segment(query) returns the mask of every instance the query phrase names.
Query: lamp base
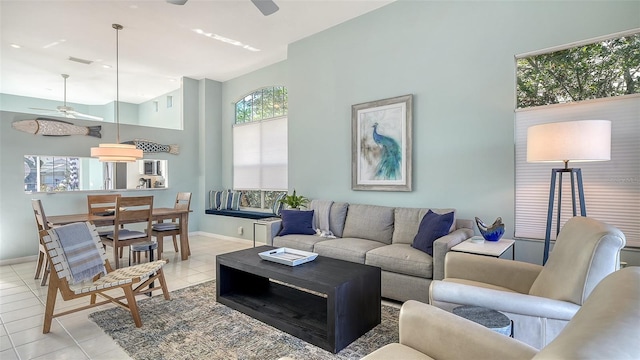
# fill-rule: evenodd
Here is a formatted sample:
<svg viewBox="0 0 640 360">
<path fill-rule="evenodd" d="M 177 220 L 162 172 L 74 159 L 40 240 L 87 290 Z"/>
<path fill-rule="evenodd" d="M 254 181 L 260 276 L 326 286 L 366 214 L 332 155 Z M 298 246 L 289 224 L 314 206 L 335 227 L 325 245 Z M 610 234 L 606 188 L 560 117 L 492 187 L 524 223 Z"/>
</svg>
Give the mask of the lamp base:
<svg viewBox="0 0 640 360">
<path fill-rule="evenodd" d="M 558 194 L 558 205 L 556 225 L 556 236 L 560 231 L 561 208 L 562 200 L 562 189 L 563 173 L 569 173 L 571 177 L 571 186 L 572 204 L 573 216 L 577 216 L 576 201 L 576 183 L 577 181 L 578 194 L 580 206 L 580 216 L 586 216 L 586 209 L 584 199 L 583 183 L 582 180 L 581 169 L 577 168 L 569 168 L 565 167 L 552 169 L 548 210 L 544 248 L 543 261 L 543 265 L 547 262 L 550 248 L 550 239 L 553 214 L 553 210 L 556 182 L 556 177 L 559 173 Z"/>
</svg>

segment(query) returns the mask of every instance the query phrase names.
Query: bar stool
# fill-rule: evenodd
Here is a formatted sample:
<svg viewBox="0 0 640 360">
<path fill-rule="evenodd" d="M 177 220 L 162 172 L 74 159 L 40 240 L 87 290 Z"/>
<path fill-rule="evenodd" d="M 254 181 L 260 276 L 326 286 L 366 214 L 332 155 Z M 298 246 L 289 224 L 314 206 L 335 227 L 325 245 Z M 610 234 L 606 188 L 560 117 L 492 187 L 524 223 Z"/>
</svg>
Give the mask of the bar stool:
<svg viewBox="0 0 640 360">
<path fill-rule="evenodd" d="M 154 250 L 157 250 L 158 246 L 157 242 L 150 241 L 146 242 L 137 243 L 130 245 L 129 265 L 131 265 L 131 258 L 133 257 L 135 263 L 140 264 L 141 262 L 141 252 L 149 252 L 149 262 L 154 262 Z M 155 288 L 154 282 L 149 283 L 149 289 Z M 149 297 L 153 296 L 151 292 L 146 293 Z"/>
<path fill-rule="evenodd" d="M 137 243 L 130 245 L 131 256 L 129 258 L 129 265 L 131 265 L 131 259 L 133 258 L 134 263 L 141 263 L 141 258 L 140 254 L 143 252 L 149 252 L 149 262 L 154 261 L 154 250 L 157 250 L 158 246 L 157 242 L 150 241 L 146 242 Z"/>
</svg>

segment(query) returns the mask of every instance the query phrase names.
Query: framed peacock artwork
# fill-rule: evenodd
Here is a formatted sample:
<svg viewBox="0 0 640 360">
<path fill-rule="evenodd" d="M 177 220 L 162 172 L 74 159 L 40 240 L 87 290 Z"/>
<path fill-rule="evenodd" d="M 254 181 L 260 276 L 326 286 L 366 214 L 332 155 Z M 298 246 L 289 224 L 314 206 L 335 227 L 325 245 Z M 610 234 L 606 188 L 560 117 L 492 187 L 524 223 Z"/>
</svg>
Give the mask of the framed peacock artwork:
<svg viewBox="0 0 640 360">
<path fill-rule="evenodd" d="M 412 191 L 412 185 L 411 157 L 412 151 L 412 94 L 397 97 L 358 104 L 352 106 L 352 190 L 397 191 Z"/>
</svg>

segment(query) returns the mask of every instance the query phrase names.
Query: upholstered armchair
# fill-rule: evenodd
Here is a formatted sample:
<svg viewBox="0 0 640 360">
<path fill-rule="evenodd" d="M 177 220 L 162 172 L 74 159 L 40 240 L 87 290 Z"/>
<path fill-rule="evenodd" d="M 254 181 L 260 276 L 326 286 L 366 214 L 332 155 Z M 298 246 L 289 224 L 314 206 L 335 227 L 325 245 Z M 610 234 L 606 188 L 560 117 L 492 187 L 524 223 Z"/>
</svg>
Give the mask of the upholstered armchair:
<svg viewBox="0 0 640 360">
<path fill-rule="evenodd" d="M 620 253 L 625 244 L 625 237 L 617 228 L 591 218 L 575 217 L 566 222 L 558 236 L 555 245 L 545 266 L 521 262 L 461 253 L 450 252 L 445 259 L 445 280 L 432 282 L 430 289 L 430 304 L 448 311 L 459 305 L 474 305 L 498 310 L 513 320 L 515 338 L 538 349 L 542 348 L 555 338 L 580 308 L 598 283 L 609 274 L 619 269 Z"/>
<path fill-rule="evenodd" d="M 609 275 L 593 290 L 592 294 L 556 338 L 540 351 L 530 346 L 436 307 L 412 300 L 404 303 L 400 312 L 399 325 L 399 342 L 387 345 L 366 356 L 363 360 L 375 360 L 398 359 L 408 360 L 429 359 L 625 359 L 637 359 L 640 354 L 638 342 L 640 338 L 640 273 L 640 267 L 629 267 Z"/>
</svg>

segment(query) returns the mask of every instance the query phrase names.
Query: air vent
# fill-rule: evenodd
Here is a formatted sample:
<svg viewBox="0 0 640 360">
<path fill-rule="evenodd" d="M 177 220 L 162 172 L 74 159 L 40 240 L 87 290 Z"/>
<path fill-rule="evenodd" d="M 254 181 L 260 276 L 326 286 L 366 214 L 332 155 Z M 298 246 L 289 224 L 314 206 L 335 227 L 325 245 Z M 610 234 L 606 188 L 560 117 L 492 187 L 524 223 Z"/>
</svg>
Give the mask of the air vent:
<svg viewBox="0 0 640 360">
<path fill-rule="evenodd" d="M 94 61 L 78 58 L 69 56 L 68 60 L 84 64 L 89 65 Z"/>
</svg>

